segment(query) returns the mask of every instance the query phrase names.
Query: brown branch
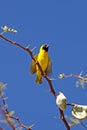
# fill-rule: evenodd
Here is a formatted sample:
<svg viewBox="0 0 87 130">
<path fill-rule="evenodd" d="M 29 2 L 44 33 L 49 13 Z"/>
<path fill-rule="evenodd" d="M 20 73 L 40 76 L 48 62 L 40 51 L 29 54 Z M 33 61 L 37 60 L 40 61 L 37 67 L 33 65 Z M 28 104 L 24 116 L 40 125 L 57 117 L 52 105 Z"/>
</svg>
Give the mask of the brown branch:
<svg viewBox="0 0 87 130">
<path fill-rule="evenodd" d="M 9 119 L 7 115 L 7 111 L 6 113 L 5 111 L 0 105 L 0 109 L 2 113 L 3 113 L 7 123 L 12 129 L 12 130 L 16 130 L 14 123 L 10 120 Z"/>
<path fill-rule="evenodd" d="M 0 130 L 4 130 L 1 126 L 0 129 Z"/>
<path fill-rule="evenodd" d="M 10 43 L 11 44 L 15 45 L 24 50 L 28 52 L 31 56 L 32 58 L 32 51 L 27 47 L 25 47 L 14 41 L 12 41 L 2 35 L 0 35 L 1 38 L 6 41 Z"/>
<path fill-rule="evenodd" d="M 7 114 L 8 113 L 9 113 L 7 106 L 4 99 L 3 95 L 0 96 L 4 106 L 4 108 Z"/>
<path fill-rule="evenodd" d="M 18 120 L 18 122 L 21 127 L 26 129 L 27 130 L 32 130 L 32 127 L 34 126 L 28 126 L 30 127 L 25 126 L 20 120 L 20 119 L 14 116 L 10 115 L 10 111 L 8 109 L 4 98 L 2 92 L 0 96 L 0 97 L 3 103 L 4 108 L 3 109 L 0 105 L 0 109 L 4 115 L 4 116 L 6 120 L 7 124 L 9 124 L 9 126 L 13 129 L 11 130 L 16 130 L 15 125 L 12 121 L 12 120 L 9 119 L 15 119 L 17 122 Z"/>
<path fill-rule="evenodd" d="M 28 127 L 23 124 L 18 117 L 13 116 L 9 116 L 9 118 L 16 119 L 14 120 L 18 121 L 19 125 L 27 130 L 32 130 L 32 126 L 30 126 Z"/>
<path fill-rule="evenodd" d="M 64 116 L 64 115 L 63 111 L 59 108 L 60 114 L 60 116 L 64 123 L 67 129 L 68 130 L 70 130 L 70 127 L 67 122 Z"/>
<path fill-rule="evenodd" d="M 33 125 L 28 127 L 23 124 L 20 120 L 20 119 L 14 116 L 9 115 L 9 111 L 8 114 L 0 105 L 0 109 L 4 115 L 4 116 L 6 119 L 7 124 L 9 124 L 9 126 L 13 129 L 11 130 L 16 130 L 15 125 L 10 119 L 15 119 L 17 122 L 18 120 L 18 122 L 21 127 L 26 129 L 27 130 L 32 130 Z"/>
<path fill-rule="evenodd" d="M 75 105 L 76 104 L 72 104 L 68 103 L 65 105 L 74 107 Z"/>
<path fill-rule="evenodd" d="M 9 115 L 9 111 L 6 104 L 5 100 L 2 93 L 1 93 L 0 97 L 3 103 L 4 107 L 3 109 L 0 105 L 0 109 L 4 115 L 4 116 L 6 120 L 7 124 L 9 124 L 9 126 L 13 129 L 11 130 L 15 130 L 15 126 L 13 122 L 10 120 L 9 121 L 10 117 L 9 119 L 7 115 Z"/>
<path fill-rule="evenodd" d="M 55 97 L 56 97 L 56 93 L 52 85 L 52 82 L 51 81 L 43 71 L 38 61 L 36 61 L 33 55 L 31 50 L 27 47 L 25 47 L 16 42 L 10 40 L 2 35 L 0 35 L 1 38 L 10 43 L 17 46 L 22 49 L 28 52 L 33 60 L 35 61 L 39 68 L 43 77 L 46 79 L 50 87 L 50 91 L 52 92 Z"/>
<path fill-rule="evenodd" d="M 52 85 L 52 81 L 46 76 L 43 77 L 47 80 L 50 87 L 50 91 L 54 96 L 56 99 L 57 95 Z"/>
<path fill-rule="evenodd" d="M 50 92 L 52 93 L 55 98 L 56 98 L 57 95 L 53 87 L 52 82 L 43 71 L 38 61 L 36 61 L 33 55 L 31 50 L 27 47 L 25 47 L 16 42 L 14 42 L 5 37 L 1 35 L 0 36 L 1 38 L 6 41 L 12 44 L 17 46 L 22 49 L 28 52 L 33 60 L 35 61 L 39 68 L 43 77 L 47 80 L 48 83 L 50 88 Z M 67 129 L 68 130 L 70 130 L 70 128 L 64 116 L 64 115 L 63 111 L 59 109 L 60 111 L 61 118 L 65 125 Z"/>
</svg>

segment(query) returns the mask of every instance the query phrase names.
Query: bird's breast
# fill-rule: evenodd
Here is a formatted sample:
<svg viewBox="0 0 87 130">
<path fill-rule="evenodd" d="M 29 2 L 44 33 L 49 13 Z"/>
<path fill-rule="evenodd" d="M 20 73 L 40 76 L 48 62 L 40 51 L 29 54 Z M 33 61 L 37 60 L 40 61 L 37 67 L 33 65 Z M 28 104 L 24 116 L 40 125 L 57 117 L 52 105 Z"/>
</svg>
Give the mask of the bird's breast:
<svg viewBox="0 0 87 130">
<path fill-rule="evenodd" d="M 38 57 L 38 61 L 41 66 L 44 72 L 47 68 L 48 64 L 48 54 L 39 54 Z"/>
</svg>

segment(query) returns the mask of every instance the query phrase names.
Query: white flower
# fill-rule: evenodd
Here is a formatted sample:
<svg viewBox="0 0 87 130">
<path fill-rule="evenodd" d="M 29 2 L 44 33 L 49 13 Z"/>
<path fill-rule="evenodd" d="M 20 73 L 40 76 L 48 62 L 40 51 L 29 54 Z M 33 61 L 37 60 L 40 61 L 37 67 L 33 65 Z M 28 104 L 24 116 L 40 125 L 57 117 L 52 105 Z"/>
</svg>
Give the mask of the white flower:
<svg viewBox="0 0 87 130">
<path fill-rule="evenodd" d="M 12 28 L 10 28 L 6 26 L 2 26 L 1 29 L 5 32 L 10 32 L 17 33 L 17 30 L 16 30 Z"/>
<path fill-rule="evenodd" d="M 8 27 L 6 26 L 4 26 L 0 28 L 2 29 L 2 30 L 7 32 L 8 31 Z"/>
<path fill-rule="evenodd" d="M 72 115 L 76 118 L 80 120 L 82 120 L 86 118 L 87 118 L 87 106 L 75 104 L 72 111 Z"/>
<path fill-rule="evenodd" d="M 66 108 L 66 98 L 63 93 L 59 92 L 59 93 L 56 99 L 56 103 L 58 107 L 62 110 L 65 110 Z"/>
</svg>

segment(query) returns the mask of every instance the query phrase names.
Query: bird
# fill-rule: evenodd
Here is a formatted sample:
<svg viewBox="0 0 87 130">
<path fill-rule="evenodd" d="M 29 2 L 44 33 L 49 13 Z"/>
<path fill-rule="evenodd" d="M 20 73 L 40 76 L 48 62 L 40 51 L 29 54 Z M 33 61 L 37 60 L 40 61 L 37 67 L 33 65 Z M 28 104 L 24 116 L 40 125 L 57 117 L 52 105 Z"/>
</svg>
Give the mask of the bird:
<svg viewBox="0 0 87 130">
<path fill-rule="evenodd" d="M 39 63 L 43 71 L 43 73 L 44 71 L 47 76 L 48 76 L 52 74 L 52 63 L 48 54 L 49 45 L 45 44 L 41 45 L 39 52 L 39 53 L 34 56 L 34 58 L 35 60 L 32 59 L 30 66 L 30 72 L 31 74 L 35 74 L 36 72 L 36 77 L 35 82 L 38 84 L 42 84 L 42 77 L 40 67 L 35 63 L 38 62 Z"/>
</svg>

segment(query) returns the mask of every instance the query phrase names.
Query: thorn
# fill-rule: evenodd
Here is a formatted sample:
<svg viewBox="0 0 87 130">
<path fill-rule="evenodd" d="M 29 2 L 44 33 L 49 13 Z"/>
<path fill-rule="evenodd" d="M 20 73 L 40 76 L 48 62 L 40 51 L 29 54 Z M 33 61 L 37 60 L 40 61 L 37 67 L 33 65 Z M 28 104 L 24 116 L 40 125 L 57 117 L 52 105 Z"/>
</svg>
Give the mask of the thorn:
<svg viewBox="0 0 87 130">
<path fill-rule="evenodd" d="M 80 76 L 82 76 L 83 71 L 81 71 L 79 75 Z"/>
<path fill-rule="evenodd" d="M 2 31 L 4 32 L 0 33 L 0 35 L 2 35 L 7 31 Z"/>
<path fill-rule="evenodd" d="M 27 130 L 31 130 L 33 126 L 34 128 L 35 124 L 33 124 L 27 128 L 29 129 Z"/>
<path fill-rule="evenodd" d="M 51 90 L 48 91 L 51 93 Z"/>
<path fill-rule="evenodd" d="M 49 79 L 52 81 L 57 79 L 51 78 Z"/>
<path fill-rule="evenodd" d="M 31 47 L 30 46 L 30 44 L 25 47 L 27 48 Z"/>
<path fill-rule="evenodd" d="M 4 100 L 7 100 L 8 98 L 9 97 L 5 97 Z"/>
<path fill-rule="evenodd" d="M 49 90 L 46 91 L 50 93 L 51 93 L 51 92 L 50 88 Z"/>
<path fill-rule="evenodd" d="M 35 46 L 31 51 L 33 52 L 36 48 Z"/>
</svg>

